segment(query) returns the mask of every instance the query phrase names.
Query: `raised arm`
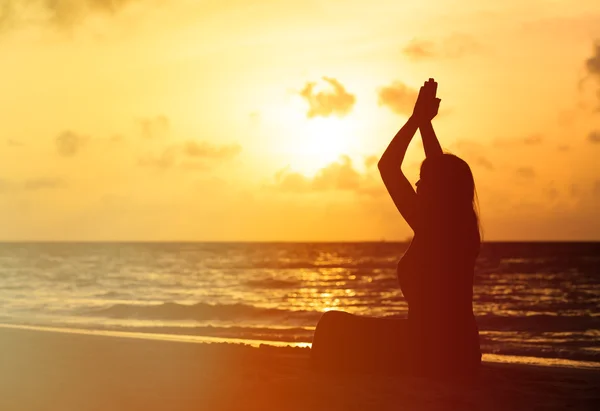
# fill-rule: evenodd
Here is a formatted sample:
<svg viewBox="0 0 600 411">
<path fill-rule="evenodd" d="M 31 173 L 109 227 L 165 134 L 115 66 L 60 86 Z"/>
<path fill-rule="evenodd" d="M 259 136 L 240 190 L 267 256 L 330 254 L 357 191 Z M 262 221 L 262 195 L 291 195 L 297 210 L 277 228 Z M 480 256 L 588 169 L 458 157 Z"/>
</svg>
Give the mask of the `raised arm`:
<svg viewBox="0 0 600 411">
<path fill-rule="evenodd" d="M 417 224 L 417 201 L 416 194 L 412 186 L 401 170 L 401 166 L 407 149 L 410 142 L 415 134 L 419 124 L 418 118 L 413 114 L 395 136 L 383 154 L 378 164 L 378 167 L 383 181 L 388 191 L 398 210 L 414 231 Z"/>
<path fill-rule="evenodd" d="M 418 128 L 420 127 L 426 155 L 431 156 L 442 154 L 442 150 L 433 130 L 431 123 L 438 111 L 440 100 L 436 98 L 437 83 L 433 79 L 429 79 L 420 90 L 413 113 L 406 123 L 395 136 L 379 161 L 378 166 L 382 179 L 394 203 L 401 214 L 414 231 L 418 230 L 419 220 L 418 199 L 414 189 L 402 171 L 401 166 L 408 146 Z"/>
<path fill-rule="evenodd" d="M 441 155 L 443 152 L 432 125 L 432 119 L 437 115 L 441 99 L 436 98 L 437 84 L 432 77 L 424 84 L 424 93 L 426 93 L 426 99 L 430 104 L 427 105 L 428 109 L 424 112 L 424 117 L 420 123 L 419 127 L 426 157 L 431 157 Z"/>
<path fill-rule="evenodd" d="M 430 120 L 426 120 L 420 123 L 419 129 L 421 134 L 424 149 L 426 157 L 432 157 L 441 155 L 443 152 L 440 144 L 433 128 L 432 122 Z"/>
</svg>

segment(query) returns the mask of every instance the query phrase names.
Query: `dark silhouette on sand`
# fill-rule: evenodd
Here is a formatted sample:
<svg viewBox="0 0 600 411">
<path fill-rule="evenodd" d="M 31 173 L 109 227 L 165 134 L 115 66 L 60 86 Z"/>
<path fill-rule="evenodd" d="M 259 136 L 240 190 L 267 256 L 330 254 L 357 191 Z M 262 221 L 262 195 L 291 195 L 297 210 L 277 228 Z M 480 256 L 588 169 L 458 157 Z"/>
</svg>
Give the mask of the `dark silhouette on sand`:
<svg viewBox="0 0 600 411">
<path fill-rule="evenodd" d="M 436 97 L 437 83 L 430 78 L 420 90 L 412 115 L 393 139 L 379 161 L 378 166 L 384 183 L 397 208 L 414 232 L 414 237 L 407 251 L 398 264 L 397 273 L 401 289 L 409 307 L 408 319 L 393 319 L 361 317 L 338 311 L 330 311 L 323 315 L 316 328 L 310 358 L 317 368 L 332 371 L 360 371 L 398 373 L 436 377 L 471 377 L 477 374 L 481 360 L 478 330 L 472 308 L 472 293 L 475 261 L 480 249 L 480 236 L 473 176 L 467 163 L 454 155 L 443 153 L 430 121 L 437 115 L 441 100 Z M 408 146 L 418 128 L 421 133 L 426 157 L 421 166 L 416 193 L 400 168 Z"/>
</svg>

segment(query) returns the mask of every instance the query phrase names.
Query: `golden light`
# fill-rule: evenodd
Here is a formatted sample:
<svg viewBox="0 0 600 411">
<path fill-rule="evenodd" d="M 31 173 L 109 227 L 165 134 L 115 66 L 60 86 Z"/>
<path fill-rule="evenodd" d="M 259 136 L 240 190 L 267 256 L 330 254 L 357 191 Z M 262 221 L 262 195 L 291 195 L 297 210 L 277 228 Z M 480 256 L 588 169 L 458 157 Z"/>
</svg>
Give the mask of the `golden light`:
<svg viewBox="0 0 600 411">
<path fill-rule="evenodd" d="M 352 122 L 349 118 L 331 117 L 304 118 L 296 132 L 293 141 L 289 141 L 290 168 L 307 176 L 315 175 L 319 170 L 336 161 L 343 155 L 351 153 L 356 142 L 356 135 L 352 129 Z"/>
</svg>

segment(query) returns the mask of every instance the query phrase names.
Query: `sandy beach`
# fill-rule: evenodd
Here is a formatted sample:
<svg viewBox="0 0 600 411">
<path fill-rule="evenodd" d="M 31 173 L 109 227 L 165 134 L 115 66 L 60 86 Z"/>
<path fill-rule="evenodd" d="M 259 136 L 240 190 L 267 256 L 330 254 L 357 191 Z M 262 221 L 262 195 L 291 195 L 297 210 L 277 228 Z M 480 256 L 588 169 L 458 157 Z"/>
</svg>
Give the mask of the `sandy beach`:
<svg viewBox="0 0 600 411">
<path fill-rule="evenodd" d="M 308 348 L 252 347 L 234 344 L 209 344 L 124 338 L 5 328 L 0 330 L 1 354 L 0 409 L 8 411 L 35 410 L 78 411 L 97 410 L 389 410 L 593 410 L 600 402 L 600 370 L 508 364 L 485 363 L 479 381 L 475 386 L 467 387 L 409 377 L 360 375 L 326 375 L 310 370 Z"/>
</svg>

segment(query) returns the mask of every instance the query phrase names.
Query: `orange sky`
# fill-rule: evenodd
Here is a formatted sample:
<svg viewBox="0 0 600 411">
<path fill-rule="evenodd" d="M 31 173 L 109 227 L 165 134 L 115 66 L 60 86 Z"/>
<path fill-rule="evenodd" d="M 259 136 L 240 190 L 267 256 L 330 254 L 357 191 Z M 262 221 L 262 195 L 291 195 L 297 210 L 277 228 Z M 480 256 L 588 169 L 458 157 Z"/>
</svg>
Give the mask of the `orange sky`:
<svg viewBox="0 0 600 411">
<path fill-rule="evenodd" d="M 376 160 L 410 112 L 418 85 L 431 76 L 438 80 L 442 110 L 434 125 L 444 148 L 466 159 L 475 173 L 486 240 L 600 240 L 600 44 L 600 8 L 595 0 L 506 0 L 502 2 L 481 0 L 415 2 L 338 0 L 321 1 L 63 0 L 52 3 L 36 0 L 31 2 L 7 1 L 0 11 L 1 98 L 0 207 L 1 240 L 87 240 L 284 241 L 405 239 L 412 234 L 386 194 L 375 167 Z M 415 182 L 423 155 L 418 133 L 406 159 L 405 172 Z"/>
</svg>

